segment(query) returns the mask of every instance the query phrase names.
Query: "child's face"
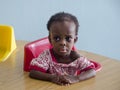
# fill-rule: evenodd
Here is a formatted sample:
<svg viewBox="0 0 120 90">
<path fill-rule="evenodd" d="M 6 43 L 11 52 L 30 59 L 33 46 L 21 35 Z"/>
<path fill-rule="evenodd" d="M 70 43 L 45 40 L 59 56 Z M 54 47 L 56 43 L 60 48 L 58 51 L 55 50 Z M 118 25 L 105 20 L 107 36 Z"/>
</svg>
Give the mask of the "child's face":
<svg viewBox="0 0 120 90">
<path fill-rule="evenodd" d="M 76 24 L 75 26 L 74 22 L 70 21 L 72 22 L 68 21 L 64 21 L 62 22 L 56 22 L 51 25 L 50 30 L 50 34 L 49 38 L 51 43 L 53 47 L 54 52 L 58 55 L 61 56 L 69 56 L 73 46 L 74 46 L 75 41 L 77 40 L 76 33 Z"/>
</svg>

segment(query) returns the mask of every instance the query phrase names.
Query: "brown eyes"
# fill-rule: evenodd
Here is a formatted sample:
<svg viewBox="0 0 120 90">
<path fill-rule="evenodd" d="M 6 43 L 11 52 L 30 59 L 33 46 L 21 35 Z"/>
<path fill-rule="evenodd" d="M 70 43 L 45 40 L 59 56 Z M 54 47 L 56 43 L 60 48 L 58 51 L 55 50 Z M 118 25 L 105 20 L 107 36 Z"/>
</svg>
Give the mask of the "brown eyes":
<svg viewBox="0 0 120 90">
<path fill-rule="evenodd" d="M 59 36 L 55 36 L 54 39 L 55 41 L 59 41 L 60 39 L 60 37 Z"/>
<path fill-rule="evenodd" d="M 70 42 L 72 38 L 73 37 L 68 36 L 64 39 L 66 39 L 66 41 Z"/>
<path fill-rule="evenodd" d="M 59 36 L 55 36 L 54 39 L 56 42 L 57 42 L 61 40 L 61 37 Z M 70 42 L 72 38 L 71 36 L 66 36 L 65 39 L 67 42 Z"/>
</svg>

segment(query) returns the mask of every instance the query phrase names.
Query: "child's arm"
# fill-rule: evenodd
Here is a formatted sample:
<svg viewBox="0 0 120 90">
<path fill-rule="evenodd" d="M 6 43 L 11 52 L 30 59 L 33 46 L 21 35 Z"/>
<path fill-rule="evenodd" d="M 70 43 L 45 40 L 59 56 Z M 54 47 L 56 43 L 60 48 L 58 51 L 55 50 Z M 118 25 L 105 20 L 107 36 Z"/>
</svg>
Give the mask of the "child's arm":
<svg viewBox="0 0 120 90">
<path fill-rule="evenodd" d="M 96 72 L 95 69 L 91 69 L 93 68 L 89 69 L 85 71 L 81 72 L 81 74 L 77 76 L 73 76 L 67 75 L 66 78 L 68 78 L 70 83 L 74 83 L 84 80 L 91 78 L 95 76 L 96 76 Z M 76 51 L 72 51 L 71 53 L 71 57 L 73 60 L 77 60 L 76 59 L 81 57 L 79 53 Z"/>
<path fill-rule="evenodd" d="M 31 70 L 29 76 L 32 78 L 46 81 L 51 81 L 55 76 L 51 74 L 45 73 L 39 71 L 33 70 Z"/>
<path fill-rule="evenodd" d="M 96 75 L 96 71 L 93 69 L 89 69 L 91 70 L 88 70 L 84 72 L 83 71 L 80 75 L 76 76 L 70 75 L 65 75 L 64 78 L 69 81 L 70 84 L 76 83 L 93 77 Z"/>
<path fill-rule="evenodd" d="M 32 78 L 46 81 L 50 81 L 57 84 L 61 85 L 65 85 L 69 84 L 69 81 L 68 80 L 63 77 L 65 76 L 60 76 L 47 73 L 39 72 L 41 71 L 31 70 L 29 76 Z"/>
<path fill-rule="evenodd" d="M 82 72 L 79 76 L 78 74 L 79 81 L 85 80 L 93 77 L 96 76 L 96 71 L 93 69 L 92 69 Z"/>
</svg>

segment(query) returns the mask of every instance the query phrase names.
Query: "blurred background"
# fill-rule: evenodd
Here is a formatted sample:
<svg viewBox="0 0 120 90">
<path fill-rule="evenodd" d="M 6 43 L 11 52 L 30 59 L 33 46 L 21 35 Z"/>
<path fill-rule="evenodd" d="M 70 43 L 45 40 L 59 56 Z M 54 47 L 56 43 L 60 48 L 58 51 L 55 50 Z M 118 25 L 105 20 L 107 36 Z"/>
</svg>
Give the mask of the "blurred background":
<svg viewBox="0 0 120 90">
<path fill-rule="evenodd" d="M 40 38 L 47 37 L 48 33 L 46 26 L 47 22 L 51 16 L 52 15 L 58 12 L 67 12 L 72 14 L 76 16 L 77 17 L 80 24 L 79 31 L 79 39 L 77 43 L 76 42 L 76 47 L 80 50 L 84 50 L 112 58 L 120 60 L 120 0 L 0 0 L 0 24 L 13 25 L 14 29 L 16 40 L 22 40 L 33 41 Z"/>
</svg>

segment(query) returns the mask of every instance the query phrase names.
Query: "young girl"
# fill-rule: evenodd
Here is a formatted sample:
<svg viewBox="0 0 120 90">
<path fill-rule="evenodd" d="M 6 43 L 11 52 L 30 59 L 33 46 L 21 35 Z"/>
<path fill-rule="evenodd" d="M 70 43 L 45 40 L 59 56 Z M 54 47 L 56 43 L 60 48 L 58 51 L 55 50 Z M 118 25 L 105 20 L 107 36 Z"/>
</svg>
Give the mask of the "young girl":
<svg viewBox="0 0 120 90">
<path fill-rule="evenodd" d="M 32 60 L 30 66 L 30 77 L 33 78 L 41 80 L 50 81 L 60 85 L 67 85 L 79 82 L 83 80 L 85 80 L 95 76 L 96 74 L 95 68 L 93 63 L 92 63 L 86 58 L 80 55 L 77 51 L 73 49 L 74 45 L 76 42 L 78 38 L 77 36 L 78 34 L 78 29 L 79 25 L 78 21 L 76 17 L 68 13 L 61 12 L 52 16 L 48 22 L 47 26 L 49 33 L 49 40 L 52 46 L 52 48 L 44 51 L 39 56 L 39 57 Z"/>
</svg>

